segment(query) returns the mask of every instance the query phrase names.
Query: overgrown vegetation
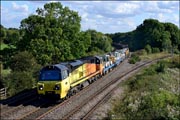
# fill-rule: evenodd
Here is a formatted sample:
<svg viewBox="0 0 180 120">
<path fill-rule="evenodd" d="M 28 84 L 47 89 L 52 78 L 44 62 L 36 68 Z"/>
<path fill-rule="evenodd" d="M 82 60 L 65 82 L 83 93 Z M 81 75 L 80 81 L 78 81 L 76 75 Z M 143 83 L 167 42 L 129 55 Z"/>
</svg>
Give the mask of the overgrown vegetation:
<svg viewBox="0 0 180 120">
<path fill-rule="evenodd" d="M 38 72 L 41 66 L 37 64 L 35 58 L 29 52 L 25 51 L 24 52 L 20 52 L 13 56 L 10 65 L 10 67 L 12 71 L 8 74 L 3 74 L 3 76 L 1 76 L 3 85 L 7 87 L 8 89 L 8 96 L 11 96 L 17 94 L 17 93 L 22 91 L 26 89 L 30 89 L 35 86 L 38 76 Z"/>
<path fill-rule="evenodd" d="M 140 61 L 141 60 L 139 56 L 135 53 L 134 52 L 131 56 L 130 60 L 129 61 L 130 64 L 135 64 L 135 63 Z"/>
<path fill-rule="evenodd" d="M 161 51 L 168 51 L 166 50 L 177 52 L 175 53 L 179 53 L 180 49 L 180 41 L 179 37 L 180 33 L 180 29 L 175 25 L 171 23 L 162 23 L 157 20 L 153 19 L 147 19 L 143 21 L 143 23 L 138 26 L 137 27 L 136 29 L 130 32 L 124 33 L 120 33 L 108 34 L 112 39 L 114 44 L 119 44 L 117 43 L 124 44 L 128 44 L 130 49 L 130 51 L 134 51 L 138 50 L 143 49 L 145 48 L 149 54 L 150 53 L 153 52 L 153 53 Z"/>
<path fill-rule="evenodd" d="M 126 119 L 130 120 L 139 119 L 171 119 L 176 120 L 180 119 L 179 113 L 180 111 L 180 104 L 179 97 L 180 99 L 179 88 L 179 82 L 180 82 L 179 78 L 180 60 L 179 62 L 180 57 L 179 56 L 175 56 L 172 58 L 167 60 L 163 60 L 149 67 L 142 71 L 137 75 L 126 81 L 122 84 L 120 85 L 124 87 L 124 88 L 128 88 L 124 93 L 121 99 L 116 100 L 113 104 L 113 108 L 109 113 L 107 118 L 105 119 Z"/>
</svg>

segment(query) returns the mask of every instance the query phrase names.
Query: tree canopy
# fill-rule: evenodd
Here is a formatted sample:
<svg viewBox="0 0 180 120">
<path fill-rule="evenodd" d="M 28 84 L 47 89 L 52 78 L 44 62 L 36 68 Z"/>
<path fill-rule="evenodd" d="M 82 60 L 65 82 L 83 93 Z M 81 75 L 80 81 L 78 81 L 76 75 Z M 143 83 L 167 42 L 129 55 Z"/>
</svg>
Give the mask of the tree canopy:
<svg viewBox="0 0 180 120">
<path fill-rule="evenodd" d="M 134 50 L 133 51 L 145 48 L 146 45 L 150 45 L 153 48 L 157 48 L 161 50 L 161 51 L 172 48 L 180 51 L 180 41 L 179 37 L 180 31 L 177 26 L 171 23 L 162 23 L 157 20 L 153 19 L 145 19 L 143 23 L 138 26 L 137 27 L 136 29 L 130 32 L 124 33 L 107 34 L 113 39 L 114 44 L 115 43 L 129 44 L 130 50 Z"/>
<path fill-rule="evenodd" d="M 22 38 L 17 46 L 19 50 L 23 51 L 26 50 L 32 53 L 36 58 L 38 62 L 39 63 L 43 65 L 48 64 L 54 63 L 58 63 L 61 61 L 65 61 L 79 58 L 85 56 L 87 56 L 90 52 L 94 50 L 91 46 L 93 45 L 99 49 L 104 52 L 107 52 L 111 50 L 111 42 L 112 40 L 103 34 L 95 31 L 96 36 L 93 36 L 90 31 L 80 31 L 80 27 L 81 27 L 80 23 L 81 19 L 77 12 L 71 10 L 67 7 L 63 7 L 60 2 L 55 2 L 57 3 L 49 3 L 45 4 L 43 8 L 38 8 L 36 11 L 37 15 L 31 15 L 27 18 L 26 18 L 21 21 L 20 31 L 21 31 Z M 95 43 L 95 42 L 99 42 L 100 43 Z"/>
</svg>

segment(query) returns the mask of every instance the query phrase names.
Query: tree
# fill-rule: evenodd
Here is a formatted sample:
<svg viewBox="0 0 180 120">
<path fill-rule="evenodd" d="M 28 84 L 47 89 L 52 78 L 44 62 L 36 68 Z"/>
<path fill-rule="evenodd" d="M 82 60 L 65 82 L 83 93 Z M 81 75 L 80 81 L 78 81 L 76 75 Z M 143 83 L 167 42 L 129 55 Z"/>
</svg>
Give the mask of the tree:
<svg viewBox="0 0 180 120">
<path fill-rule="evenodd" d="M 113 40 L 109 37 L 100 32 L 98 32 L 95 30 L 88 30 L 86 31 L 90 34 L 91 38 L 91 45 L 88 50 L 89 52 L 96 51 L 96 52 L 99 51 L 106 52 L 110 52 L 112 49 L 112 45 L 111 47 L 112 41 Z"/>
<path fill-rule="evenodd" d="M 23 71 L 24 72 L 13 72 L 6 77 L 5 78 L 3 81 L 3 82 L 7 88 L 8 96 L 11 96 L 16 94 L 22 91 L 27 89 L 31 89 L 33 86 L 33 84 L 34 78 L 33 78 L 31 73 Z"/>
<path fill-rule="evenodd" d="M 91 36 L 86 30 L 85 32 L 81 31 L 78 36 L 78 39 L 71 44 L 71 48 L 73 49 L 72 54 L 75 58 L 79 58 L 83 56 L 86 56 L 88 51 L 88 49 L 91 45 Z"/>
<path fill-rule="evenodd" d="M 1 24 L 0 26 L 0 30 L 1 28 L 0 35 L 0 43 L 2 43 L 6 37 L 6 30 Z"/>
<path fill-rule="evenodd" d="M 32 72 L 35 67 L 38 67 L 38 63 L 37 65 L 36 61 L 32 55 L 33 54 L 28 53 L 30 52 L 25 51 L 24 52 L 20 52 L 16 54 L 16 55 L 11 58 L 11 62 L 10 67 L 12 70 L 13 71 L 18 71 L 20 72 L 25 71 Z"/>
<path fill-rule="evenodd" d="M 179 33 L 179 31 L 178 27 L 171 23 L 164 23 L 165 29 L 165 30 L 169 32 L 170 36 L 170 40 L 172 41 L 172 46 L 176 46 L 180 44 Z"/>
<path fill-rule="evenodd" d="M 20 37 L 19 30 L 15 28 L 10 28 L 6 31 L 6 35 L 7 34 L 5 39 L 4 42 L 5 43 L 9 45 L 11 48 L 12 44 L 14 46 L 16 46 L 20 39 Z"/>
<path fill-rule="evenodd" d="M 36 11 L 37 15 L 32 15 L 25 19 L 21 21 L 21 25 L 20 27 L 23 35 L 23 39 L 19 42 L 18 48 L 22 50 L 29 50 L 27 51 L 32 52 L 40 64 L 45 65 L 43 64 L 48 64 L 56 62 L 57 63 L 70 59 L 76 58 L 81 56 L 85 53 L 85 49 L 84 45 L 86 40 L 81 38 L 80 28 L 80 24 L 81 18 L 79 17 L 77 12 L 71 10 L 67 7 L 63 7 L 60 2 L 55 2 L 57 3 L 49 3 L 45 4 L 43 8 L 38 8 Z M 74 46 L 75 44 L 79 46 Z"/>
<path fill-rule="evenodd" d="M 166 50 L 171 47 L 170 33 L 168 31 L 164 31 L 162 34 L 162 38 L 161 36 L 162 42 L 162 47 L 165 51 Z"/>
<path fill-rule="evenodd" d="M 36 58 L 39 64 L 44 65 L 48 63 L 52 63 L 51 62 L 52 59 L 51 59 L 53 52 L 53 46 L 51 41 L 47 40 L 43 41 L 42 39 L 33 39 L 30 43 L 30 49 L 29 49 L 31 52 Z"/>
<path fill-rule="evenodd" d="M 153 48 L 159 48 L 160 52 L 161 51 L 168 49 L 169 47 L 173 47 L 177 52 L 178 53 L 177 49 L 179 49 L 180 51 L 180 42 L 179 35 L 180 31 L 177 26 L 171 23 L 162 23 L 155 19 L 145 19 L 142 24 L 141 24 L 134 30 L 130 32 L 124 33 L 117 33 L 109 35 L 113 40 L 114 43 L 119 43 L 128 44 L 129 47 L 131 51 L 140 50 L 140 49 L 144 49 L 147 44 L 148 44 Z"/>
<path fill-rule="evenodd" d="M 12 57 L 10 63 L 11 73 L 6 76 L 3 76 L 2 81 L 3 81 L 3 85 L 7 87 L 8 89 L 8 95 L 12 96 L 13 95 L 17 94 L 19 92 L 23 91 L 23 90 L 32 88 L 36 83 L 37 78 L 38 80 L 38 74 L 41 66 L 38 64 L 37 64 L 35 59 L 32 54 L 26 51 L 22 52 L 19 52 Z"/>
</svg>

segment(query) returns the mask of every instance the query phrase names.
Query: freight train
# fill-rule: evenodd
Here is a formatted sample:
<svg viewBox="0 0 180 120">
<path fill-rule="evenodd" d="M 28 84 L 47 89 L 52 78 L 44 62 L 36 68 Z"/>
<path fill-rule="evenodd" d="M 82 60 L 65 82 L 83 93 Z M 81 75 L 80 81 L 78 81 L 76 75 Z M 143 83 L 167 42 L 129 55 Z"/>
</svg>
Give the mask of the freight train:
<svg viewBox="0 0 180 120">
<path fill-rule="evenodd" d="M 127 48 L 122 48 L 124 49 L 117 50 L 108 54 L 103 55 L 99 56 L 91 56 L 82 58 L 77 60 L 59 63 L 59 64 L 50 65 L 43 67 L 40 71 L 38 84 L 37 82 L 37 91 L 40 96 L 46 96 L 50 95 L 62 100 L 67 98 L 75 94 L 86 86 L 92 83 L 99 78 L 104 75 L 111 71 L 114 67 L 118 66 L 124 60 L 129 56 L 129 49 Z"/>
</svg>

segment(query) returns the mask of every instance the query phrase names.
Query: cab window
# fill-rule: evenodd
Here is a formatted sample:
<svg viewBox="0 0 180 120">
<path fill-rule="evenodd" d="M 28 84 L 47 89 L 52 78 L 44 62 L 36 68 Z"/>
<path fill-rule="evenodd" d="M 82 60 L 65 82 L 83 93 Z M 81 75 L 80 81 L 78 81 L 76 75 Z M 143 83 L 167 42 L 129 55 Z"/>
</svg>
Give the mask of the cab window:
<svg viewBox="0 0 180 120">
<path fill-rule="evenodd" d="M 68 73 L 67 70 L 63 70 L 65 71 L 62 71 L 62 78 L 64 79 L 68 77 Z"/>
<path fill-rule="evenodd" d="M 40 75 L 40 79 L 38 80 L 43 81 L 54 81 L 61 80 L 61 75 L 59 71 L 55 70 L 45 70 L 47 71 L 42 71 L 42 73 Z"/>
</svg>

